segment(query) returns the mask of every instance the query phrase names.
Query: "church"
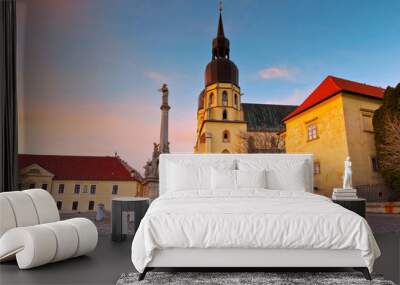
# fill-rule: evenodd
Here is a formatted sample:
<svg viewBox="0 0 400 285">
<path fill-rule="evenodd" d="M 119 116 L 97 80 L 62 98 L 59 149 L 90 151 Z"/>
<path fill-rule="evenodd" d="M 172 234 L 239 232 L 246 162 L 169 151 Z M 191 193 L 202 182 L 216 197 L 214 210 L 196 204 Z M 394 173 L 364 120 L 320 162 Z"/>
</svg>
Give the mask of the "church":
<svg viewBox="0 0 400 285">
<path fill-rule="evenodd" d="M 285 130 L 282 120 L 298 106 L 246 103 L 242 103 L 242 95 L 239 83 L 239 71 L 234 62 L 230 60 L 230 43 L 224 34 L 222 16 L 220 11 L 217 34 L 212 43 L 212 59 L 207 65 L 205 71 L 205 88 L 201 91 L 198 100 L 196 144 L 193 150 L 197 153 L 214 153 L 269 152 L 285 152 L 284 139 L 278 134 Z"/>
</svg>

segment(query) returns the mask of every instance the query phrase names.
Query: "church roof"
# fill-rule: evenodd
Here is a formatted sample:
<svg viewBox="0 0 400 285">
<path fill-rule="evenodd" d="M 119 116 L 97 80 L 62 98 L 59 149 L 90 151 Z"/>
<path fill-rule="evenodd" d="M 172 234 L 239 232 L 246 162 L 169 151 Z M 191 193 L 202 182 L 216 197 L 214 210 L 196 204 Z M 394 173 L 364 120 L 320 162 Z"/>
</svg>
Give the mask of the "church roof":
<svg viewBox="0 0 400 285">
<path fill-rule="evenodd" d="M 332 76 L 327 76 L 320 84 L 305 100 L 300 106 L 286 117 L 283 120 L 287 120 L 318 104 L 327 99 L 343 91 L 362 96 L 379 99 L 383 99 L 385 89 L 378 87 L 348 80 Z"/>
<path fill-rule="evenodd" d="M 285 125 L 283 124 L 283 120 L 286 116 L 297 108 L 297 106 L 289 105 L 260 104 L 246 103 L 241 104 L 244 115 L 244 119 L 247 123 L 247 131 L 266 131 L 277 132 L 281 131 L 285 129 Z"/>
<path fill-rule="evenodd" d="M 118 156 L 80 156 L 58 155 L 44 155 L 18 154 L 18 163 L 20 170 L 33 164 L 37 164 L 55 175 L 54 179 L 61 180 L 97 180 L 120 181 L 136 181 L 141 182 L 142 178 L 139 173 Z"/>
</svg>

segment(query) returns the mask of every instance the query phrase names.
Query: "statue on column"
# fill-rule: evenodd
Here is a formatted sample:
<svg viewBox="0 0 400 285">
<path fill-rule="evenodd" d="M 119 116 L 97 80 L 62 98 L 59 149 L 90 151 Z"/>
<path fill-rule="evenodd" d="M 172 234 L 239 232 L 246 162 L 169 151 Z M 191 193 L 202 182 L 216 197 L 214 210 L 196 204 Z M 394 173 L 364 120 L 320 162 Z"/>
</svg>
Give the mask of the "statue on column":
<svg viewBox="0 0 400 285">
<path fill-rule="evenodd" d="M 146 162 L 144 168 L 145 172 L 144 173 L 145 176 L 143 188 L 143 195 L 147 197 L 154 198 L 158 196 L 159 192 L 159 173 L 158 169 L 159 163 L 159 157 L 161 153 L 169 153 L 168 126 L 168 113 L 171 108 L 168 103 L 168 97 L 169 93 L 168 89 L 167 84 L 163 84 L 160 90 L 158 90 L 162 92 L 161 115 L 160 142 L 159 144 L 153 142 L 153 149 L 152 158 Z"/>
</svg>

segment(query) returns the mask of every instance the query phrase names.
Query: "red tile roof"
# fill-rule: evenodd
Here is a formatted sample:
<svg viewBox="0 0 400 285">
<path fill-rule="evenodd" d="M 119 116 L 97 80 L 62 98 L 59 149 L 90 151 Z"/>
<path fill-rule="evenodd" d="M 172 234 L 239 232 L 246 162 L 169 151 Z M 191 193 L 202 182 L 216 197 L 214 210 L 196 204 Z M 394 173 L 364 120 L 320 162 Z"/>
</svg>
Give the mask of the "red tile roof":
<svg viewBox="0 0 400 285">
<path fill-rule="evenodd" d="M 124 181 L 142 181 L 141 175 L 118 156 L 113 157 L 109 156 L 99 157 L 101 156 L 79 156 L 57 155 L 42 155 L 20 154 L 18 156 L 19 169 L 22 169 L 33 164 L 37 164 L 55 175 L 54 179 L 63 180 L 101 180 Z"/>
<path fill-rule="evenodd" d="M 320 103 L 325 100 L 335 95 L 340 92 L 346 91 L 357 95 L 369 97 L 379 99 L 383 99 L 385 89 L 344 79 L 339 78 L 331 76 L 327 76 L 313 92 L 307 97 L 303 103 L 290 114 L 284 118 L 284 122 L 285 121 Z"/>
</svg>

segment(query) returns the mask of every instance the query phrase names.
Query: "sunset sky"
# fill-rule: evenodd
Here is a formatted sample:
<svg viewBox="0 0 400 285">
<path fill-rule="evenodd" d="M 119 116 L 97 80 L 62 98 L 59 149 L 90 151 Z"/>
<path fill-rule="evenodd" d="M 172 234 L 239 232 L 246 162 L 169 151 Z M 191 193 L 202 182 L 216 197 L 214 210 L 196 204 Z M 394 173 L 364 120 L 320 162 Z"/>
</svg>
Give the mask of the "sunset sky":
<svg viewBox="0 0 400 285">
<path fill-rule="evenodd" d="M 197 98 L 203 87 L 203 71 L 211 56 L 211 40 L 216 35 L 218 1 L 196 1 L 72 0 L 17 0 L 19 35 L 18 39 L 20 126 L 23 131 L 21 152 L 41 154 L 111 155 L 116 151 L 134 167 L 140 171 L 152 152 L 153 142 L 159 140 L 161 94 L 157 91 L 163 83 L 168 83 L 170 90 L 170 142 L 172 151 L 192 152 L 195 141 Z M 383 87 L 400 82 L 400 23 L 398 16 L 400 0 L 374 1 L 339 1 L 230 0 L 224 2 L 223 16 L 225 32 L 231 43 L 231 58 L 239 68 L 239 78 L 243 102 L 299 104 L 328 74 Z"/>
</svg>

